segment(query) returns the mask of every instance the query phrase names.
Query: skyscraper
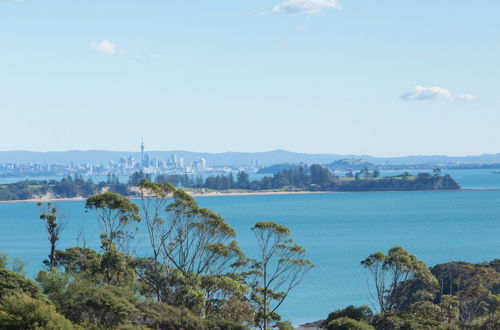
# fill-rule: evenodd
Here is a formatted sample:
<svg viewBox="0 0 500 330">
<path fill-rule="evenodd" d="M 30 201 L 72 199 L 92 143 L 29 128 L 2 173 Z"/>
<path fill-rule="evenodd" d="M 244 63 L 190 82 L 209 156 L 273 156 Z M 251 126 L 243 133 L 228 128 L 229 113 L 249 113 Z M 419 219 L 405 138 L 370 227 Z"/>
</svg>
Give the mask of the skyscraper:
<svg viewBox="0 0 500 330">
<path fill-rule="evenodd" d="M 144 167 L 144 161 L 145 163 L 144 154 L 144 149 L 145 149 L 143 140 L 143 136 L 141 136 L 141 148 L 140 146 L 141 150 L 141 166 Z"/>
</svg>

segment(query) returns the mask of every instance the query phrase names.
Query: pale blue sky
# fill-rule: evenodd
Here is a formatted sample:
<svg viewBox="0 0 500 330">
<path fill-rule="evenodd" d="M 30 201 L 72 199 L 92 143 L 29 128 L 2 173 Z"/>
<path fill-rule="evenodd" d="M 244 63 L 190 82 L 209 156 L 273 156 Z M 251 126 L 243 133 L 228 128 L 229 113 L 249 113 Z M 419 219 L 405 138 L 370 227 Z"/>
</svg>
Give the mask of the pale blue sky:
<svg viewBox="0 0 500 330">
<path fill-rule="evenodd" d="M 0 0 L 0 150 L 24 149 L 37 151 L 79 149 L 137 150 L 142 132 L 148 149 L 163 150 L 184 149 L 194 151 L 263 151 L 278 149 L 312 153 L 365 154 L 384 156 L 416 154 L 439 154 L 458 155 L 500 152 L 500 1 L 440 0 L 413 1 L 409 0 L 238 0 L 199 1 L 137 0 Z"/>
</svg>

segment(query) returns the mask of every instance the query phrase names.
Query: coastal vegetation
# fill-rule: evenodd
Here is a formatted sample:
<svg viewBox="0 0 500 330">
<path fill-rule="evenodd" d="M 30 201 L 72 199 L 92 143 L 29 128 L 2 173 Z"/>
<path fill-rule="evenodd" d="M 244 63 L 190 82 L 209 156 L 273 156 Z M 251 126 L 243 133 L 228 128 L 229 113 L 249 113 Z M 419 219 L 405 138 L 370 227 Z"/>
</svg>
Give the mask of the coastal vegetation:
<svg viewBox="0 0 500 330">
<path fill-rule="evenodd" d="M 160 184 L 170 183 L 174 186 L 199 191 L 203 190 L 251 192 L 268 191 L 310 191 L 343 192 L 382 191 L 453 190 L 460 189 L 460 185 L 448 175 L 442 175 L 440 169 L 436 169 L 431 173 L 420 173 L 414 176 L 406 172 L 399 175 L 382 177 L 379 170 L 371 171 L 367 168 L 357 171 L 347 170 L 344 175 L 336 175 L 327 168 L 320 165 L 305 165 L 279 171 L 271 176 L 266 176 L 258 180 L 250 180 L 249 174 L 243 171 L 234 174 L 210 176 L 205 178 L 185 175 L 159 175 L 154 177 L 141 171 L 133 173 L 130 177 L 128 183 L 120 183 L 116 177 L 109 175 L 107 181 L 96 184 L 90 179 L 85 180 L 82 176 L 68 177 L 64 178 L 60 181 L 39 181 L 29 180 L 11 184 L 0 185 L 0 200 L 19 200 L 49 198 L 71 198 L 80 197 L 87 198 L 97 193 L 108 192 L 118 193 L 125 196 L 140 196 L 139 187 L 142 180 L 154 181 Z"/>
<path fill-rule="evenodd" d="M 422 261 L 399 246 L 395 246 L 385 254 L 379 251 L 367 257 L 361 264 L 367 269 L 371 279 L 369 291 L 375 313 L 367 305 L 356 307 L 351 305 L 343 309 L 332 311 L 325 320 L 314 323 L 328 330 L 351 329 L 387 329 L 392 330 L 415 329 L 453 329 L 496 330 L 500 323 L 500 260 L 475 264 L 463 262 L 451 262 L 440 264 L 429 268 Z"/>
</svg>

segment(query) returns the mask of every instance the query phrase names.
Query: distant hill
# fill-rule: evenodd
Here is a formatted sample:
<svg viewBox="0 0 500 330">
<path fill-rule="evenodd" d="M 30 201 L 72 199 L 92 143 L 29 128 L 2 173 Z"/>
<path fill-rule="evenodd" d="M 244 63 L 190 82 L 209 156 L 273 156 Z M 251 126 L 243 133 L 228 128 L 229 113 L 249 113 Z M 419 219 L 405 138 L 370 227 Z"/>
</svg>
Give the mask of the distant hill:
<svg viewBox="0 0 500 330">
<path fill-rule="evenodd" d="M 370 162 L 365 161 L 361 159 L 357 159 L 353 158 L 351 159 L 343 159 L 327 164 L 326 163 L 326 167 L 332 170 L 361 170 L 365 168 L 373 169 L 378 167 L 374 164 Z"/>
<path fill-rule="evenodd" d="M 299 164 L 289 163 L 285 163 L 283 164 L 277 164 L 266 167 L 259 169 L 258 174 L 274 174 L 282 171 L 287 170 L 295 169 L 303 165 Z"/>
<path fill-rule="evenodd" d="M 264 166 L 287 163 L 322 164 L 327 164 L 344 159 L 357 159 L 379 165 L 408 164 L 427 164 L 446 165 L 459 163 L 466 164 L 483 164 L 500 163 L 500 153 L 472 156 L 451 157 L 447 156 L 410 156 L 390 158 L 375 157 L 366 155 L 311 154 L 293 152 L 282 150 L 277 150 L 265 152 L 235 152 L 213 153 L 202 153 L 179 150 L 173 151 L 150 151 L 151 156 L 166 160 L 173 154 L 183 157 L 187 163 L 204 157 L 210 165 L 245 166 L 249 166 L 256 161 Z M 32 162 L 41 163 L 45 162 L 55 164 L 83 163 L 96 164 L 105 164 L 111 161 L 117 162 L 120 157 L 134 156 L 137 160 L 141 157 L 139 152 L 127 152 L 96 150 L 81 151 L 77 150 L 69 150 L 71 151 L 51 152 L 9 151 L 0 151 L 0 163 L 25 163 Z"/>
</svg>

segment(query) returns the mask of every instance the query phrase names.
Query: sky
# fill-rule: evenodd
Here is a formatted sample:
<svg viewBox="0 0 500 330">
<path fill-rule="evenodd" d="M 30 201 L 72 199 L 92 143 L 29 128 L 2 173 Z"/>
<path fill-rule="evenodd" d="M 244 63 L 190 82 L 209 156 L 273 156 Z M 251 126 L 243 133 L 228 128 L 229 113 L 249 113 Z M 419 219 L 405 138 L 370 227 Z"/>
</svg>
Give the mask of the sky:
<svg viewBox="0 0 500 330">
<path fill-rule="evenodd" d="M 239 0 L 183 0 L 0 0 L 0 150 L 138 150 L 142 134 L 148 150 L 184 150 L 204 152 L 286 150 L 310 153 L 361 154 L 380 156 L 425 155 L 471 155 L 500 152 L 500 1 L 440 0 Z"/>
</svg>

